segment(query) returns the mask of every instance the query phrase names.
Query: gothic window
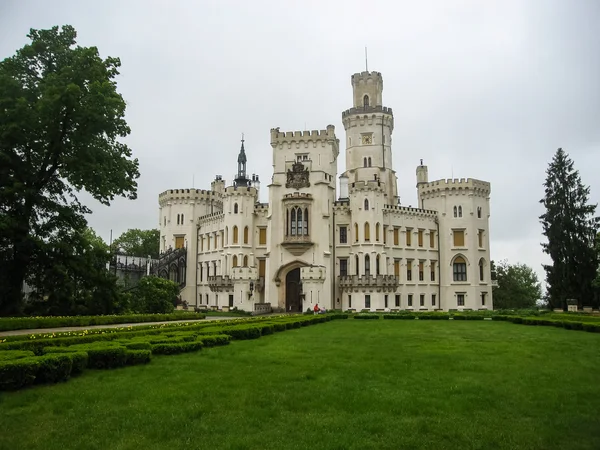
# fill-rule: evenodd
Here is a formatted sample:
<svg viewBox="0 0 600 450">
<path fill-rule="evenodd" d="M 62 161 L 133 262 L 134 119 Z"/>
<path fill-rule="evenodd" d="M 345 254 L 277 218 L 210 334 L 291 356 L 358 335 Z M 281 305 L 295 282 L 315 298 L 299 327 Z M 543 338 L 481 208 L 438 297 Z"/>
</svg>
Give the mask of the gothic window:
<svg viewBox="0 0 600 450">
<path fill-rule="evenodd" d="M 234 214 L 237 214 L 238 212 L 238 205 L 236 202 L 234 205 Z"/>
<path fill-rule="evenodd" d="M 232 261 L 232 267 L 237 267 L 238 265 L 238 259 L 237 255 L 234 255 Z"/>
<path fill-rule="evenodd" d="M 354 228 L 355 242 L 358 242 L 359 238 L 359 228 L 357 223 L 355 223 Z"/>
<path fill-rule="evenodd" d="M 308 225 L 308 208 L 303 209 L 297 206 L 292 208 L 286 212 L 286 219 L 287 223 L 286 225 L 287 235 L 296 236 L 296 235 L 301 236 L 308 236 L 309 232 Z"/>
<path fill-rule="evenodd" d="M 370 241 L 370 226 L 369 222 L 365 222 L 364 227 L 364 240 L 366 241 Z"/>
<path fill-rule="evenodd" d="M 462 206 L 458 206 L 458 217 L 462 217 Z"/>
<path fill-rule="evenodd" d="M 458 217 L 457 216 L 457 206 L 454 206 L 453 208 L 454 218 Z"/>
<path fill-rule="evenodd" d="M 238 228 L 239 227 L 235 226 L 233 228 L 233 244 L 238 244 Z"/>
<path fill-rule="evenodd" d="M 347 227 L 345 226 L 341 226 L 340 229 L 340 236 L 339 240 L 341 244 L 346 244 L 347 242 Z"/>
<path fill-rule="evenodd" d="M 363 161 L 365 169 L 367 166 L 367 158 L 365 157 Z"/>
<path fill-rule="evenodd" d="M 480 218 L 482 217 L 482 209 L 481 207 L 477 207 L 477 217 Z"/>
<path fill-rule="evenodd" d="M 377 255 L 376 258 L 376 275 L 379 275 L 380 273 L 380 255 Z"/>
<path fill-rule="evenodd" d="M 355 270 L 356 276 L 359 276 L 359 257 L 357 254 L 355 257 Z"/>
<path fill-rule="evenodd" d="M 249 234 L 249 230 L 247 226 L 244 229 L 244 244 L 248 244 Z"/>
<path fill-rule="evenodd" d="M 370 257 L 367 253 L 367 255 L 365 255 L 365 266 L 364 273 L 365 271 L 365 276 L 369 277 L 370 275 Z"/>
<path fill-rule="evenodd" d="M 246 254 L 243 258 L 243 267 L 248 267 L 248 257 Z"/>
<path fill-rule="evenodd" d="M 465 259 L 461 256 L 457 256 L 454 260 L 453 265 L 453 281 L 467 281 L 466 263 Z"/>
<path fill-rule="evenodd" d="M 225 242 L 224 240 L 225 245 L 228 245 L 228 227 L 225 227 Z"/>
<path fill-rule="evenodd" d="M 482 257 L 479 262 L 479 275 L 480 281 L 484 281 L 484 261 Z"/>
<path fill-rule="evenodd" d="M 376 223 L 375 234 L 375 239 L 378 243 L 380 239 L 380 224 L 378 223 Z"/>
<path fill-rule="evenodd" d="M 369 210 L 369 203 L 368 199 L 365 199 L 364 202 L 364 208 L 365 212 L 367 210 Z"/>
<path fill-rule="evenodd" d="M 184 216 L 185 215 L 181 214 L 181 223 L 183 226 L 184 222 Z"/>
<path fill-rule="evenodd" d="M 369 107 L 369 99 L 368 95 L 365 94 L 363 98 L 363 106 L 365 107 Z"/>
<path fill-rule="evenodd" d="M 180 216 L 181 215 L 177 214 L 177 225 L 181 224 L 180 223 Z"/>
<path fill-rule="evenodd" d="M 371 167 L 372 165 L 371 157 L 368 157 L 368 167 Z"/>
</svg>

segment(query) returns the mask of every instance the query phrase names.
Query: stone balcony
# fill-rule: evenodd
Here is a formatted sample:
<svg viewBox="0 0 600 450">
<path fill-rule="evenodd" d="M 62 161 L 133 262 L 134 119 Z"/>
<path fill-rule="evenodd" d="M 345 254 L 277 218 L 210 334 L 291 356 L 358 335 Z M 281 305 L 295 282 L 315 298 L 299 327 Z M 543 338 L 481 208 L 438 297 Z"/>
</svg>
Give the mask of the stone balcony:
<svg viewBox="0 0 600 450">
<path fill-rule="evenodd" d="M 216 276 L 208 276 L 208 284 L 210 289 L 215 292 L 226 291 L 233 289 L 233 280 L 228 276 L 223 276 L 220 275 Z"/>
<path fill-rule="evenodd" d="M 349 292 L 365 289 L 373 289 L 380 293 L 382 291 L 387 292 L 391 292 L 395 291 L 399 284 L 399 281 L 397 277 L 393 275 L 381 275 L 369 276 L 347 275 L 338 277 L 339 285 L 341 290 Z"/>
<path fill-rule="evenodd" d="M 304 235 L 286 235 L 281 245 L 287 250 L 295 256 L 299 256 L 305 253 L 309 248 L 313 246 L 310 236 Z"/>
</svg>

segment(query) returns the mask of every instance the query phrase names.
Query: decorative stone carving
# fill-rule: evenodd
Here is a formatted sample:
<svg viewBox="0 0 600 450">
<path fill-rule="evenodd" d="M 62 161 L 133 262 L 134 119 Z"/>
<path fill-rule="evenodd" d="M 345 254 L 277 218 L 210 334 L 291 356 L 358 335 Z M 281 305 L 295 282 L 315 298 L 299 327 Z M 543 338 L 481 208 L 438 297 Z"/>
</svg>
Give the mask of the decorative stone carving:
<svg viewBox="0 0 600 450">
<path fill-rule="evenodd" d="M 288 169 L 287 173 L 287 177 L 286 188 L 290 188 L 299 189 L 305 187 L 310 187 L 309 176 L 309 171 L 302 163 L 298 161 L 292 165 L 292 169 Z"/>
</svg>

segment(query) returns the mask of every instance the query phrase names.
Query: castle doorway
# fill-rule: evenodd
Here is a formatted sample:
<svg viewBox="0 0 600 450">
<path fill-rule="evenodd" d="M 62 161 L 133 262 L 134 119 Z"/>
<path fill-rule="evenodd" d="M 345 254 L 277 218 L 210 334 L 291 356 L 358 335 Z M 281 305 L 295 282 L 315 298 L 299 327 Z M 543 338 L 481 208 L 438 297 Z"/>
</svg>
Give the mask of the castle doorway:
<svg viewBox="0 0 600 450">
<path fill-rule="evenodd" d="M 286 276 L 286 312 L 302 312 L 302 304 L 300 288 L 300 268 L 296 268 L 288 272 Z"/>
</svg>

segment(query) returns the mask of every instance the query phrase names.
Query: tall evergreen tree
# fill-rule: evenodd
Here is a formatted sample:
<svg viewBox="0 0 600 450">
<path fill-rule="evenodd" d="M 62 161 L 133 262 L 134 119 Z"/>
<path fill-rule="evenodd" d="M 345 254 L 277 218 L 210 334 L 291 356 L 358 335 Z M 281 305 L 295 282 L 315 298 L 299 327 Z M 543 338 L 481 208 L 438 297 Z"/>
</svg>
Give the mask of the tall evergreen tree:
<svg viewBox="0 0 600 450">
<path fill-rule="evenodd" d="M 600 219 L 595 216 L 596 205 L 588 203 L 590 188 L 583 185 L 578 171 L 574 169 L 574 163 L 563 149 L 558 148 L 546 172 L 545 195 L 541 202 L 546 210 L 540 219 L 547 242 L 542 244 L 543 249 L 552 259 L 552 265 L 544 265 L 550 307 L 566 309 L 566 300 L 570 298 L 577 299 L 579 307 L 590 305 L 594 302 L 593 288 L 592 283 L 596 277 L 598 266 L 598 254 L 594 246 Z"/>
</svg>

